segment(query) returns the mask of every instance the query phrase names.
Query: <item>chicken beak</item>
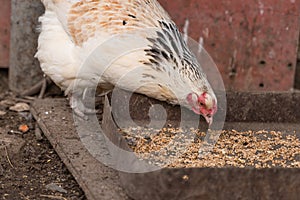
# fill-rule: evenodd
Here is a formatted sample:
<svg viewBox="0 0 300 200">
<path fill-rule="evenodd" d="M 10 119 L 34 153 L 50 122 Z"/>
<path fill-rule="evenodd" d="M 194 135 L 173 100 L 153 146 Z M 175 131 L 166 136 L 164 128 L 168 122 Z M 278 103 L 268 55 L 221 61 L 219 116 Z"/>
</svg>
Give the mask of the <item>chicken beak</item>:
<svg viewBox="0 0 300 200">
<path fill-rule="evenodd" d="M 204 117 L 206 121 L 209 125 L 210 127 L 213 121 L 213 117 L 212 116 L 208 117 L 209 116 L 204 116 Z"/>
</svg>

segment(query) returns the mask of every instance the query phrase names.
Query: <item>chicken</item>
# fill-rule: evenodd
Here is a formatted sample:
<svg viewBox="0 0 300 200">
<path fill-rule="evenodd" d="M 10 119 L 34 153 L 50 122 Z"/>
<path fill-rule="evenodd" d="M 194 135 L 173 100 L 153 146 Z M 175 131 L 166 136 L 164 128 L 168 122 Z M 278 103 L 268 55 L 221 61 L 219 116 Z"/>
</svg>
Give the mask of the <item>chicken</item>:
<svg viewBox="0 0 300 200">
<path fill-rule="evenodd" d="M 104 94 L 116 86 L 125 90 L 137 92 L 162 101 L 166 101 L 172 104 L 180 104 L 203 116 L 210 125 L 213 120 L 213 116 L 217 110 L 217 99 L 201 67 L 193 54 L 189 49 L 178 29 L 167 13 L 156 0 L 42 0 L 46 10 L 44 15 L 39 18 L 41 25 L 41 30 L 38 41 L 38 50 L 36 54 L 44 73 L 50 77 L 70 98 L 70 103 L 75 113 L 81 116 L 92 111 L 82 103 L 82 97 L 86 89 L 98 86 L 97 90 L 99 94 Z"/>
</svg>

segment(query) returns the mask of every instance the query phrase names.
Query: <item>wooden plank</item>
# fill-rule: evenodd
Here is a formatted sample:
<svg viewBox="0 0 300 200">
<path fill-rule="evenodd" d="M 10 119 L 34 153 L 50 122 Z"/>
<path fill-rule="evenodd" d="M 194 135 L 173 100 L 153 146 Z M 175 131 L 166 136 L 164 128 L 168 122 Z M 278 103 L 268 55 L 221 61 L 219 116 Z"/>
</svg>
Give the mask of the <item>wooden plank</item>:
<svg viewBox="0 0 300 200">
<path fill-rule="evenodd" d="M 85 193 L 88 199 L 93 200 L 112 200 L 110 199 L 119 200 L 124 200 L 129 199 L 120 186 L 118 174 L 116 171 L 107 167 L 94 158 L 87 150 L 82 143 L 75 128 L 71 111 L 66 100 L 64 99 L 47 99 L 43 100 L 37 100 L 33 103 L 31 111 L 38 124 L 62 160 L 73 175 Z"/>
<path fill-rule="evenodd" d="M 38 30 L 37 32 L 38 24 L 38 17 L 43 14 L 44 10 L 43 6 L 40 0 L 25 0 L 27 1 L 12 0 L 11 3 L 12 14 L 11 21 L 11 31 L 10 54 L 10 58 L 9 83 L 10 89 L 16 92 L 20 92 L 31 87 L 42 79 L 42 72 L 39 66 L 38 60 L 34 58 L 36 52 L 37 46 Z"/>
</svg>

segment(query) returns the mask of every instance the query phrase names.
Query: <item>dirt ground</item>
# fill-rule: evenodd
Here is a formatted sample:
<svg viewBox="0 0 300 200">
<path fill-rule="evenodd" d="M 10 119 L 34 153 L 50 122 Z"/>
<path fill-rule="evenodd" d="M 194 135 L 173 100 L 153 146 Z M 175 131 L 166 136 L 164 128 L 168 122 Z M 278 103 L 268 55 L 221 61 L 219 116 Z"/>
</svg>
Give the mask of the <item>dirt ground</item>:
<svg viewBox="0 0 300 200">
<path fill-rule="evenodd" d="M 86 198 L 83 192 L 68 170 L 62 162 L 48 141 L 44 136 L 38 139 L 34 131 L 35 123 L 31 115 L 28 111 L 20 112 L 13 111 L 8 108 L 23 100 L 17 98 L 11 93 L 7 92 L 7 79 L 6 74 L 2 72 L 0 79 L 0 199 L 59 199 L 71 199 L 78 200 Z M 18 129 L 20 125 L 25 125 L 29 127 L 28 131 L 24 133 Z"/>
</svg>

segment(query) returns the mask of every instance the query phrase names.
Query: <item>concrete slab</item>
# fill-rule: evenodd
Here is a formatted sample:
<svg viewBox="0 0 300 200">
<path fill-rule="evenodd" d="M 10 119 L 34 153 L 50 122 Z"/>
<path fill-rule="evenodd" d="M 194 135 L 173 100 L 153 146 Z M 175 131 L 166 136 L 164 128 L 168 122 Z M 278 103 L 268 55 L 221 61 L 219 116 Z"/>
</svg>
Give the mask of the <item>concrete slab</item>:
<svg viewBox="0 0 300 200">
<path fill-rule="evenodd" d="M 84 191 L 88 200 L 112 200 L 110 199 L 119 200 L 125 200 L 129 199 L 120 185 L 118 173 L 114 170 L 107 167 L 92 157 L 90 153 L 85 148 L 80 140 L 75 128 L 70 107 L 69 107 L 66 99 L 47 99 L 43 100 L 37 100 L 33 103 L 31 111 L 45 135 L 48 139 L 62 160 Z"/>
<path fill-rule="evenodd" d="M 218 99 L 218 112 L 226 112 L 226 122 L 251 122 L 268 123 L 272 122 L 281 123 L 296 123 L 300 122 L 300 92 L 258 92 L 254 93 L 248 92 L 227 92 L 226 96 L 227 100 L 219 100 L 226 95 L 217 95 Z M 114 89 L 114 95 L 121 98 L 113 98 L 113 104 L 117 105 L 112 108 L 115 115 L 122 119 L 126 119 L 127 105 L 123 105 L 129 102 L 129 109 L 131 113 L 131 117 L 136 120 L 149 120 L 148 111 L 150 107 L 156 104 L 162 105 L 166 110 L 169 120 L 176 120 L 180 119 L 181 111 L 185 112 L 186 109 L 181 110 L 178 106 L 170 106 L 169 104 L 153 99 L 147 98 L 143 95 L 138 95 L 136 94 L 131 96 L 131 93 L 125 91 Z M 185 116 L 189 119 L 193 117 L 192 113 Z"/>
</svg>

